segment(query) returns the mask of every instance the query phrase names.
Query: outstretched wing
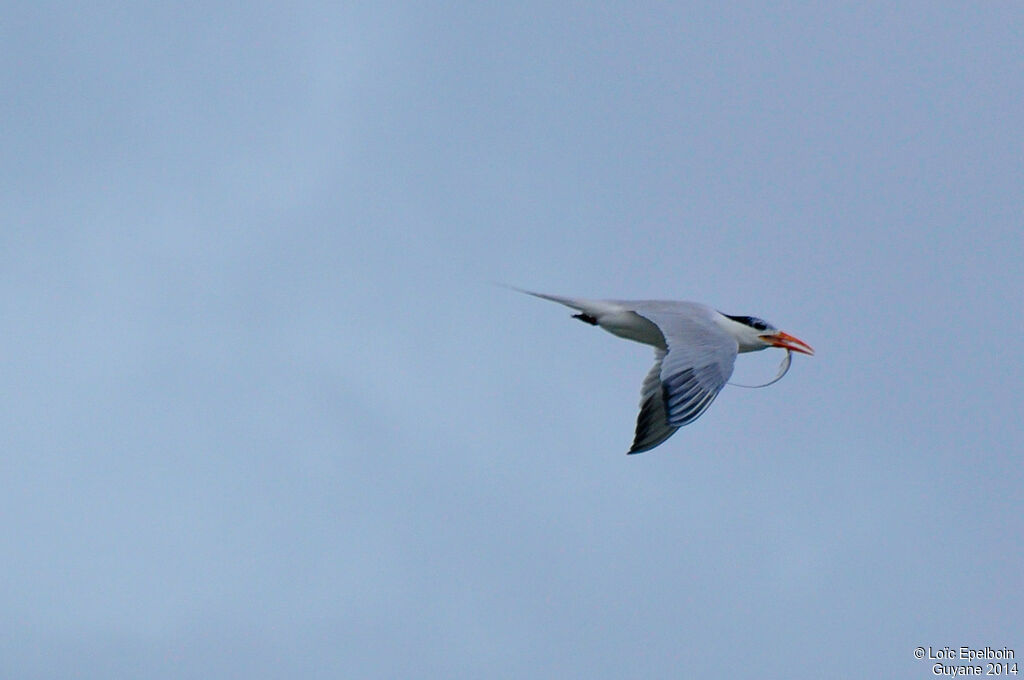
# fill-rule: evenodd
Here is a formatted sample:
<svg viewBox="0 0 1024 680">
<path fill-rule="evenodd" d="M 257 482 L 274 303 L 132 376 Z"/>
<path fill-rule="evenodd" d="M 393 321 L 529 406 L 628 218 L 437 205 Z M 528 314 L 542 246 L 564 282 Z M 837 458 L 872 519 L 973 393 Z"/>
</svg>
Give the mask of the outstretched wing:
<svg viewBox="0 0 1024 680">
<path fill-rule="evenodd" d="M 711 310 L 700 305 L 683 303 L 651 303 L 637 303 L 632 311 L 654 323 L 663 334 L 667 350 L 656 349 L 655 364 L 644 380 L 641 393 L 641 409 L 637 420 L 636 435 L 629 453 L 638 453 L 652 449 L 666 440 L 679 428 L 693 422 L 708 408 L 731 375 L 738 347 L 735 339 L 714 322 Z"/>
</svg>

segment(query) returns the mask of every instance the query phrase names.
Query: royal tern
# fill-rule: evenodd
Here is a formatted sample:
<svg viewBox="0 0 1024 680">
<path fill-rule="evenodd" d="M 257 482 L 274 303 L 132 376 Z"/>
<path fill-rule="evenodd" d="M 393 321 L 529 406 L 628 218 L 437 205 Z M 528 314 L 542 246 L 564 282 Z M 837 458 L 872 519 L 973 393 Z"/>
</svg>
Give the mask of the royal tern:
<svg viewBox="0 0 1024 680">
<path fill-rule="evenodd" d="M 684 301 L 655 301 L 595 300 L 557 296 L 516 289 L 533 296 L 556 302 L 578 311 L 573 317 L 623 338 L 653 346 L 655 350 L 655 363 L 642 383 L 640 407 L 634 441 L 628 453 L 633 454 L 650 450 L 667 440 L 677 429 L 694 421 L 709 407 L 731 376 L 736 354 L 776 347 L 809 355 L 815 353 L 809 345 L 756 317 L 727 315 L 703 304 Z M 779 377 L 789 368 L 787 360 Z"/>
</svg>

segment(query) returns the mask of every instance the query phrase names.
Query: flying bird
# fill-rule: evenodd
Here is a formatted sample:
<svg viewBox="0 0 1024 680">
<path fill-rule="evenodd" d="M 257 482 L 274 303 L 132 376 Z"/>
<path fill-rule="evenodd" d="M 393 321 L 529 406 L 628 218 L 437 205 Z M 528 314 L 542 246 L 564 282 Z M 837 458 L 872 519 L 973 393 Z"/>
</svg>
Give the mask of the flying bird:
<svg viewBox="0 0 1024 680">
<path fill-rule="evenodd" d="M 516 289 L 533 296 L 559 303 L 578 311 L 573 317 L 623 338 L 653 346 L 655 350 L 655 363 L 642 383 L 640 407 L 633 444 L 628 453 L 633 454 L 650 450 L 664 442 L 680 428 L 694 421 L 704 413 L 730 378 L 737 354 L 777 347 L 813 356 L 814 351 L 810 346 L 757 317 L 727 315 L 703 304 L 685 301 L 659 301 L 593 300 L 557 296 Z M 787 353 L 782 372 L 776 379 L 781 378 L 789 366 Z"/>
</svg>

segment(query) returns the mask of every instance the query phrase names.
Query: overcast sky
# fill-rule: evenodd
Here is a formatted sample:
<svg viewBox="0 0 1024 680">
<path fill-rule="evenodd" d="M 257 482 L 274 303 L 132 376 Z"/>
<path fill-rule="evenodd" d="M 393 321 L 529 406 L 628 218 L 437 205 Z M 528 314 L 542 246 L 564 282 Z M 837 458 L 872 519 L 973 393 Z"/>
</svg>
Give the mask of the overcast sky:
<svg viewBox="0 0 1024 680">
<path fill-rule="evenodd" d="M 933 661 L 914 659 L 915 646 L 1024 647 L 1024 473 L 1021 468 L 1024 282 L 1024 4 L 926 1 L 911 3 L 111 3 L 13 2 L 0 21 L 0 405 L 0 677 L 24 679 L 335 678 L 928 678 Z M 653 452 L 626 457 L 651 351 L 570 319 L 569 310 L 493 285 L 497 282 L 579 297 L 697 299 L 730 314 L 759 315 L 816 347 L 779 383 L 761 391 L 726 388 L 710 410 Z M 739 357 L 736 381 L 770 379 L 781 356 L 776 351 Z"/>
</svg>

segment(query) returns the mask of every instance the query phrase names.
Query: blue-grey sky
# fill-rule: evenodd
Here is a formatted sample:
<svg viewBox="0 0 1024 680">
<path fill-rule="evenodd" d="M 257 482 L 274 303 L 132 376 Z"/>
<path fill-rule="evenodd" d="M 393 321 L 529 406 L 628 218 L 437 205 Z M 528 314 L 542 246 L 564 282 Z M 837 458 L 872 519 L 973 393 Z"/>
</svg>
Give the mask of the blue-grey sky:
<svg viewBox="0 0 1024 680">
<path fill-rule="evenodd" d="M 898 3 L 9 3 L 0 22 L 0 564 L 0 676 L 7 678 L 711 678 L 932 677 L 931 662 L 913 659 L 915 646 L 1008 646 L 1024 656 L 1024 475 L 1021 464 L 1024 213 L 1024 6 L 1013 2 Z M 701 419 L 649 454 L 626 457 L 651 351 L 571 320 L 566 309 L 492 285 L 496 281 L 572 296 L 697 299 L 730 313 L 760 315 L 816 347 L 780 383 L 762 391 L 727 388 Z M 773 375 L 778 352 L 740 357 L 735 378 L 749 383 Z"/>
</svg>

